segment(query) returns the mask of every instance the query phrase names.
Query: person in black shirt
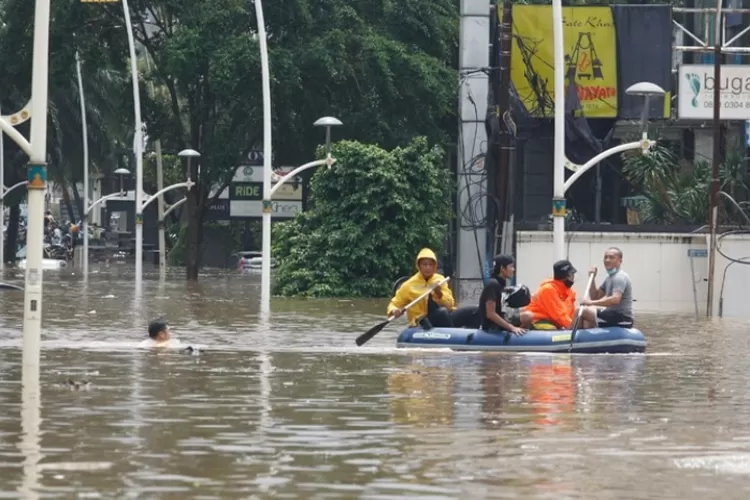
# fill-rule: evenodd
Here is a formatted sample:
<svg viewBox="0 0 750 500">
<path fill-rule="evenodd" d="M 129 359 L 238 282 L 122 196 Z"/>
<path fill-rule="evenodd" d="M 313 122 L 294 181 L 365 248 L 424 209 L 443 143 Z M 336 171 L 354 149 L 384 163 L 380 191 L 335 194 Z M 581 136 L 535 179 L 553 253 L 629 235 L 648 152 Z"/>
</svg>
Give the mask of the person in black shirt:
<svg viewBox="0 0 750 500">
<path fill-rule="evenodd" d="M 479 313 L 481 317 L 481 329 L 487 331 L 500 329 L 518 335 L 523 335 L 526 330 L 522 328 L 512 325 L 504 316 L 502 311 L 503 295 L 508 279 L 512 278 L 515 271 L 515 261 L 513 257 L 508 255 L 497 255 L 494 260 L 493 277 L 486 284 L 481 294 L 479 302 Z"/>
</svg>

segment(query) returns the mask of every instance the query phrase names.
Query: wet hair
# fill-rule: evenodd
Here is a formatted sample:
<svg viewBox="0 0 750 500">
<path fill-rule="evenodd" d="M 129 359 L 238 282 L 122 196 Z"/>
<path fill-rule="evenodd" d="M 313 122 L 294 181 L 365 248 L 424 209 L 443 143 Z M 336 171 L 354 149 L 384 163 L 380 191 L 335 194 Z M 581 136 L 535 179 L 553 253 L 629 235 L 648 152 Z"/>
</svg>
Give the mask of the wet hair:
<svg viewBox="0 0 750 500">
<path fill-rule="evenodd" d="M 167 323 L 161 320 L 157 320 L 151 322 L 148 327 L 148 334 L 150 338 L 154 339 L 163 331 L 167 331 L 168 327 Z"/>
<path fill-rule="evenodd" d="M 617 256 L 621 259 L 623 258 L 623 253 L 620 248 L 616 247 L 612 246 L 614 247 L 610 247 L 605 251 L 611 251 L 615 252 Z"/>
</svg>

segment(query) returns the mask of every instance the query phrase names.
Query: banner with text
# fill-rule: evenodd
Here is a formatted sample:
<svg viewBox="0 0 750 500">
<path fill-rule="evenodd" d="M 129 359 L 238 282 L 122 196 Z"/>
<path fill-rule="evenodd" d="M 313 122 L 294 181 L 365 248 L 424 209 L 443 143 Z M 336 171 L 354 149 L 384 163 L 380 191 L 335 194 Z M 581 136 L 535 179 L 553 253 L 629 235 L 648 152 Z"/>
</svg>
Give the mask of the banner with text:
<svg viewBox="0 0 750 500">
<path fill-rule="evenodd" d="M 713 119 L 714 107 L 714 91 L 716 83 L 714 77 L 714 68 L 712 64 L 706 65 L 681 65 L 679 69 L 678 106 L 678 115 L 680 119 L 694 119 L 709 120 Z M 721 69 L 720 90 L 720 119 L 725 120 L 745 120 L 750 119 L 750 65 L 722 65 Z"/>
<path fill-rule="evenodd" d="M 574 82 L 583 113 L 587 118 L 613 118 L 617 116 L 618 106 L 618 83 L 615 30 L 611 7 L 563 7 L 566 89 L 570 81 Z M 511 60 L 511 79 L 526 109 L 534 118 L 554 117 L 554 63 L 552 13 L 551 6 L 523 5 L 514 5 L 512 13 L 513 27 L 513 38 Z"/>
</svg>

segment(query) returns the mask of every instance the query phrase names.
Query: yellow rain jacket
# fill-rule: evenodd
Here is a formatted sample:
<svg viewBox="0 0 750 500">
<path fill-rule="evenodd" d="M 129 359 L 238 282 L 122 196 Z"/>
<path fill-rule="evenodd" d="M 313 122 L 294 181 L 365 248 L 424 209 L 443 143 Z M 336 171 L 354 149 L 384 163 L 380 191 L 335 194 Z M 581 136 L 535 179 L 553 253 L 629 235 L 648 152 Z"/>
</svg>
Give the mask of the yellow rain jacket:
<svg viewBox="0 0 750 500">
<path fill-rule="evenodd" d="M 445 279 L 445 277 L 437 273 L 433 274 L 428 281 L 419 271 L 402 284 L 390 302 L 387 309 L 387 315 L 391 316 L 395 310 L 403 308 L 421 295 L 431 286 Z M 410 326 L 416 326 L 419 320 L 423 317 L 427 315 L 428 297 L 427 297 L 407 310 L 407 319 Z M 442 293 L 442 299 L 438 299 L 433 292 L 431 295 L 434 302 L 445 307 L 450 311 L 455 310 L 455 301 L 447 282 L 440 286 Z M 417 268 L 419 260 L 424 259 L 431 259 L 437 264 L 437 259 L 435 253 L 428 248 L 424 248 L 419 253 L 416 260 Z"/>
</svg>

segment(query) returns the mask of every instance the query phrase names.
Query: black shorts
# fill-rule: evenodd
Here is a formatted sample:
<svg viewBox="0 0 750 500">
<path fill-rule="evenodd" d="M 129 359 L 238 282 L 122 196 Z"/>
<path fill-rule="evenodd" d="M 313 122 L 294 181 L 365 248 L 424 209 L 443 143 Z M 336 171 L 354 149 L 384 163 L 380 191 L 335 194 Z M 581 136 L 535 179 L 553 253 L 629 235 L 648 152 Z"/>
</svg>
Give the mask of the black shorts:
<svg viewBox="0 0 750 500">
<path fill-rule="evenodd" d="M 608 308 L 604 308 L 597 311 L 598 326 L 618 326 L 633 327 L 633 319 L 621 313 Z"/>
</svg>

